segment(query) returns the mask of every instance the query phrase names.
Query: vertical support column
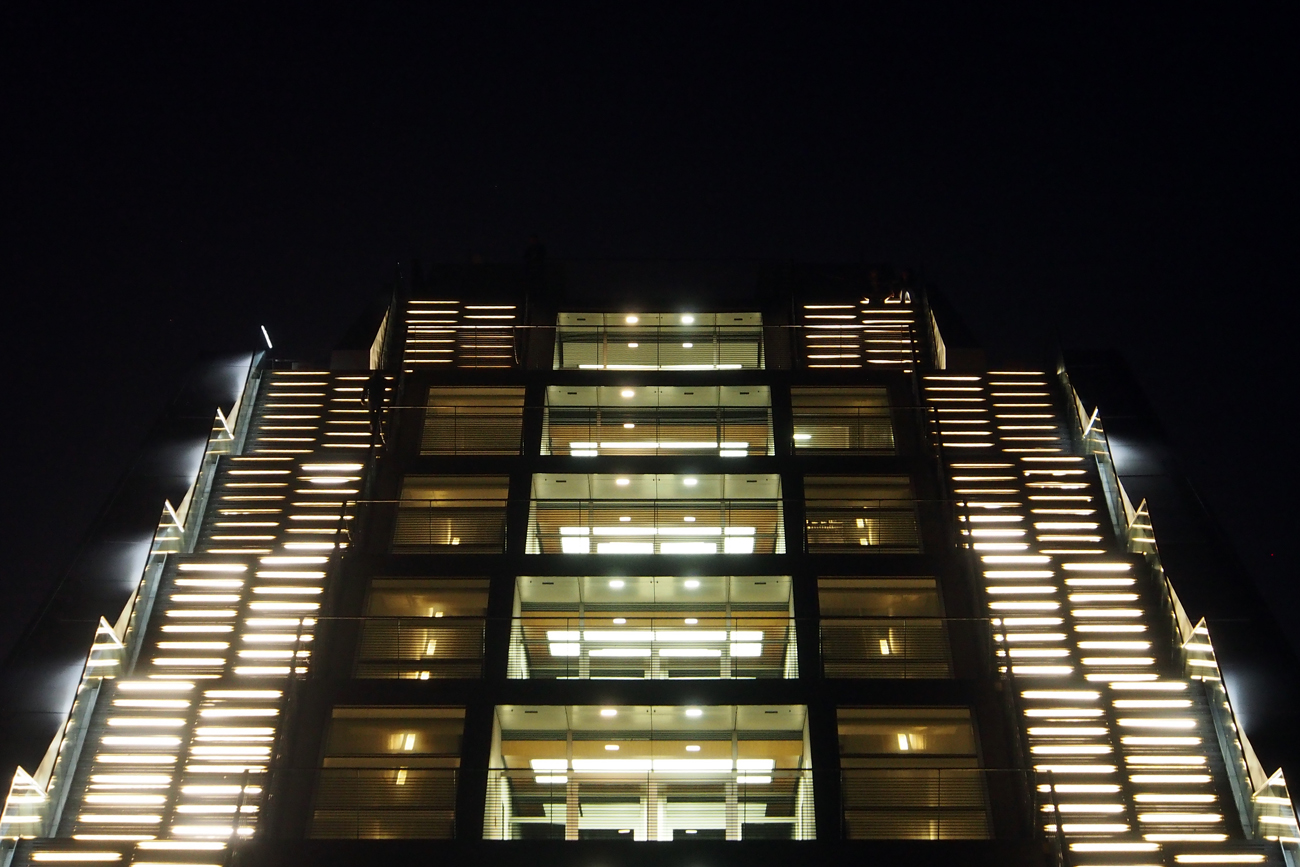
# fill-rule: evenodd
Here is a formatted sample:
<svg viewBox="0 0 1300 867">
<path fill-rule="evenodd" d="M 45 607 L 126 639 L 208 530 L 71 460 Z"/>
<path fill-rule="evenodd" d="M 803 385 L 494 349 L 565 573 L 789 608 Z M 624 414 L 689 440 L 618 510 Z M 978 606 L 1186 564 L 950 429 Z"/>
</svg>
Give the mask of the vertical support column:
<svg viewBox="0 0 1300 867">
<path fill-rule="evenodd" d="M 487 779 L 494 727 L 494 706 L 487 702 L 473 702 L 466 707 L 460 766 L 457 779 L 455 831 L 456 838 L 462 840 L 482 840 L 484 833 L 484 822 L 487 799 Z"/>
</svg>

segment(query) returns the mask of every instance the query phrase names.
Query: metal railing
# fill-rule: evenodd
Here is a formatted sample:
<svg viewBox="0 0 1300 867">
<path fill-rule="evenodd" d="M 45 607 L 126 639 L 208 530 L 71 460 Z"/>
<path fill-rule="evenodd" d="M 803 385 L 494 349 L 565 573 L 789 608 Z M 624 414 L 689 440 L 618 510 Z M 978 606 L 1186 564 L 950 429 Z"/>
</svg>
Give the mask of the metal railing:
<svg viewBox="0 0 1300 867">
<path fill-rule="evenodd" d="M 523 427 L 523 407 L 444 406 L 425 406 L 420 454 L 426 455 L 520 455 Z"/>
<path fill-rule="evenodd" d="M 1024 786 L 1029 780 L 1028 771 L 1006 771 L 975 768 L 909 767 L 886 768 L 851 768 L 840 771 L 844 824 L 844 838 L 852 840 L 883 839 L 914 840 L 988 839 L 992 836 L 989 803 L 990 782 Z"/>
<path fill-rule="evenodd" d="M 720 760 L 726 771 L 641 771 L 591 773 L 490 770 L 485 808 L 484 838 L 500 840 L 554 839 L 559 840 L 614 839 L 633 841 L 665 841 L 688 839 L 763 840 L 767 839 L 810 840 L 816 838 L 811 771 L 802 770 L 735 771 L 730 760 Z M 649 769 L 653 760 L 646 759 L 643 764 Z"/>
<path fill-rule="evenodd" d="M 880 505 L 866 504 L 847 507 L 822 507 L 817 500 L 809 499 L 806 503 L 806 553 L 861 553 L 871 551 L 886 551 L 898 553 L 919 553 L 921 542 L 919 525 L 915 506 L 901 506 L 897 500 L 885 501 Z"/>
<path fill-rule="evenodd" d="M 560 325 L 555 330 L 554 369 L 623 370 L 665 370 L 676 371 L 762 369 L 765 365 L 762 325 L 754 324 L 737 326 L 678 325 L 666 326 L 582 326 Z"/>
<path fill-rule="evenodd" d="M 670 407 L 621 409 L 598 407 L 547 407 L 544 418 L 542 453 L 586 457 L 601 455 L 658 455 L 681 454 L 732 457 L 773 454 L 772 421 L 770 408 L 718 407 Z"/>
<path fill-rule="evenodd" d="M 392 545 L 395 553 L 503 553 L 506 547 L 506 500 L 425 500 L 405 498 L 398 504 Z"/>
<path fill-rule="evenodd" d="M 509 677 L 515 679 L 641 679 L 698 678 L 715 679 L 792 678 L 798 676 L 794 621 L 787 616 L 760 613 L 727 617 L 690 617 L 683 626 L 683 616 L 620 617 L 612 624 L 608 613 L 573 617 L 539 612 L 512 620 Z"/>
<path fill-rule="evenodd" d="M 313 838 L 344 839 L 449 839 L 455 836 L 458 770 L 447 768 L 330 768 L 319 770 L 309 836 Z"/>
<path fill-rule="evenodd" d="M 374 679 L 418 679 L 481 678 L 483 668 L 485 619 L 481 617 L 371 617 L 362 620 L 356 672 L 357 678 Z"/>
<path fill-rule="evenodd" d="M 664 554 L 765 554 L 786 552 L 781 500 L 772 499 L 694 500 L 631 500 L 575 499 L 571 500 L 535 500 L 531 503 L 527 553 Z"/>
<path fill-rule="evenodd" d="M 891 454 L 896 451 L 890 407 L 822 406 L 803 408 L 796 405 L 793 410 L 794 433 L 793 444 L 796 451 L 830 451 L 859 454 Z"/>
<path fill-rule="evenodd" d="M 984 622 L 952 621 L 936 617 L 824 617 L 819 621 L 822 674 L 829 678 L 879 678 L 884 679 L 951 678 L 952 672 L 949 644 L 949 630 L 982 628 Z"/>
</svg>

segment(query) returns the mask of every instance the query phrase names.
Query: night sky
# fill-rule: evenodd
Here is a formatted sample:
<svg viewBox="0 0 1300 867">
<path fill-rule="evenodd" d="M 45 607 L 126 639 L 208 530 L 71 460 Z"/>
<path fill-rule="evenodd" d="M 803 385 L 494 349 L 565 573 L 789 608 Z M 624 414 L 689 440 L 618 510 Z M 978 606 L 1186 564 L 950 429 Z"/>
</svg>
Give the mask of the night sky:
<svg viewBox="0 0 1300 867">
<path fill-rule="evenodd" d="M 1295 543 L 1297 469 L 1287 442 L 1297 424 L 1291 361 L 1296 276 L 1296 24 L 1283 5 L 1124 9 L 1089 4 L 950 9 L 906 4 L 905 14 L 864 14 L 860 4 L 678 4 L 622 2 L 546 9 L 452 4 L 6 4 L 0 14 L 1 278 L 4 282 L 4 496 L 0 500 L 0 654 L 47 593 L 187 370 L 206 357 L 257 346 L 264 323 L 286 356 L 325 353 L 398 266 L 416 259 L 516 261 L 530 232 L 541 234 L 553 258 L 734 258 L 899 262 L 941 287 L 987 346 L 1047 355 L 1056 344 L 1120 348 L 1186 457 L 1194 481 L 1300 646 Z"/>
</svg>

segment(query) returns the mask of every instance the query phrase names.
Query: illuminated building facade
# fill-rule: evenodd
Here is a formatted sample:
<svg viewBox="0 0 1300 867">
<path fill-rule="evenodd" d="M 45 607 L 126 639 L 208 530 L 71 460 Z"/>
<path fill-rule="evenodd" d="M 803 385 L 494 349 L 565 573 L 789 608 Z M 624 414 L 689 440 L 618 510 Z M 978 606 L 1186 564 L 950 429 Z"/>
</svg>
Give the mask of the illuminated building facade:
<svg viewBox="0 0 1300 867">
<path fill-rule="evenodd" d="M 516 857 L 542 864 L 649 863 L 671 857 L 710 864 L 788 863 L 792 858 L 887 863 L 1118 865 L 1292 863 L 1297 827 L 1284 777 L 1258 757 L 1236 715 L 1205 620 L 1192 621 L 1165 573 L 1147 507 L 1131 503 L 1100 417 L 1079 400 L 1064 365 L 988 365 L 923 288 L 882 268 L 572 264 L 527 274 L 500 266 L 443 267 L 403 283 L 360 341 L 319 366 L 253 357 L 232 405 L 213 422 L 197 478 L 178 507 L 168 502 L 121 614 L 84 631 L 78 675 L 48 751 L 20 754 L 0 823 L 0 863 L 310 864 Z"/>
</svg>

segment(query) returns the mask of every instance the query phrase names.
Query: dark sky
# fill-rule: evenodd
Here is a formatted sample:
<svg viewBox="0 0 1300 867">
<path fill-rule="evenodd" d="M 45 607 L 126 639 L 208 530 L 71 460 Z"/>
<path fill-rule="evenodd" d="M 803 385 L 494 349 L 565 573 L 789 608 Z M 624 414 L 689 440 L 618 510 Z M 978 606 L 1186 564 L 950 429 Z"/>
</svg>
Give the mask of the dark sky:
<svg viewBox="0 0 1300 867">
<path fill-rule="evenodd" d="M 1065 344 L 1121 348 L 1187 456 L 1195 479 L 1266 593 L 1295 621 L 1297 471 L 1287 441 L 1297 423 L 1289 364 L 1295 326 L 1288 311 L 1296 285 L 1296 24 L 1281 4 L 1124 9 L 1096 4 L 918 6 L 896 13 L 864 13 L 864 4 L 647 4 L 630 1 L 549 9 L 463 4 L 6 4 L 0 11 L 0 220 L 7 381 L 0 570 L 4 633 L 26 617 L 55 576 L 187 369 L 208 354 L 253 347 L 264 322 L 287 355 L 325 351 L 401 260 L 516 259 L 529 232 L 540 232 L 555 258 L 697 257 L 900 262 L 938 283 L 988 345 L 1046 351 L 1055 328 Z"/>
</svg>

